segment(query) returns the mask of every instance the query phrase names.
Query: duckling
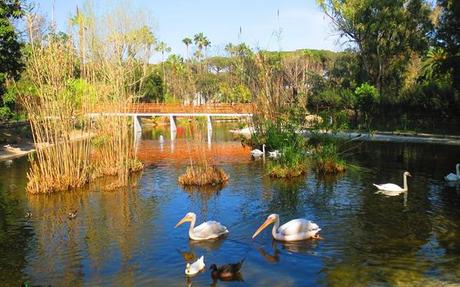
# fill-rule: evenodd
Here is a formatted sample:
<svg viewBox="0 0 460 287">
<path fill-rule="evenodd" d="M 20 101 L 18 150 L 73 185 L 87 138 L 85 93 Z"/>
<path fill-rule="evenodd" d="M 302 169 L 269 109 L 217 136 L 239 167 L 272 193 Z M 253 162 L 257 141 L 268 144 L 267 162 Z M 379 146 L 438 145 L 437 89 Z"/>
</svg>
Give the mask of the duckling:
<svg viewBox="0 0 460 287">
<path fill-rule="evenodd" d="M 29 210 L 28 210 L 25 215 L 25 218 L 31 218 L 32 216 L 32 212 Z"/>
<path fill-rule="evenodd" d="M 191 263 L 187 263 L 186 266 L 185 273 L 187 276 L 191 276 L 195 275 L 205 268 L 204 257 L 205 256 L 201 256 L 198 260 L 190 264 Z"/>
<path fill-rule="evenodd" d="M 71 219 L 72 219 L 76 218 L 78 211 L 76 210 L 72 211 L 74 212 L 69 212 L 68 214 L 68 218 Z"/>
<path fill-rule="evenodd" d="M 211 271 L 212 269 L 211 275 L 213 279 L 219 279 L 224 281 L 241 280 L 241 277 L 240 270 L 243 264 L 244 260 L 243 258 L 241 261 L 237 263 L 227 264 L 217 267 L 217 265 L 216 264 L 212 264 L 210 268 Z"/>
</svg>

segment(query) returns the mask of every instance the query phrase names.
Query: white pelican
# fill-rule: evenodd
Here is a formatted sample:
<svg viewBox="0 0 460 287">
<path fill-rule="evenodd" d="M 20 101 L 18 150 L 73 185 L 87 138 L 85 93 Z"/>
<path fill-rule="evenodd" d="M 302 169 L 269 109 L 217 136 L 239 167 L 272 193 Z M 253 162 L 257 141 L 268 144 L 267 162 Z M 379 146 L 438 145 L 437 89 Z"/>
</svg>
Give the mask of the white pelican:
<svg viewBox="0 0 460 287">
<path fill-rule="evenodd" d="M 460 163 L 457 163 L 456 166 L 456 174 L 450 173 L 443 178 L 447 181 L 456 181 L 460 180 Z"/>
<path fill-rule="evenodd" d="M 186 275 L 191 276 L 195 275 L 205 268 L 204 257 L 205 256 L 201 256 L 200 258 L 191 264 L 189 263 L 186 264 L 185 273 Z"/>
<path fill-rule="evenodd" d="M 411 174 L 407 171 L 403 173 L 403 180 L 404 188 L 392 183 L 380 184 L 382 185 L 372 184 L 380 190 L 375 193 L 380 193 L 389 196 L 396 196 L 400 195 L 400 194 L 408 191 L 407 178 L 407 176 L 411 176 Z"/>
<path fill-rule="evenodd" d="M 302 218 L 298 219 L 294 219 L 280 226 L 280 220 L 278 214 L 272 214 L 267 217 L 265 222 L 259 227 L 252 237 L 253 239 L 265 228 L 272 223 L 274 224 L 272 231 L 272 235 L 275 240 L 282 241 L 297 241 L 309 239 L 311 238 L 316 239 L 320 239 L 318 232 L 321 230 L 318 225 L 308 220 Z"/>
<path fill-rule="evenodd" d="M 263 144 L 262 147 L 262 151 L 258 149 L 255 149 L 250 152 L 253 157 L 257 157 L 264 156 L 265 154 L 265 144 Z"/>
<path fill-rule="evenodd" d="M 270 155 L 267 155 L 271 158 L 277 159 L 278 158 L 281 156 L 281 152 L 280 154 L 279 150 L 275 150 L 273 151 L 269 151 L 268 154 Z"/>
<path fill-rule="evenodd" d="M 176 228 L 182 224 L 186 222 L 190 222 L 189 235 L 190 239 L 195 240 L 205 240 L 217 238 L 224 235 L 229 233 L 228 229 L 220 223 L 215 221 L 208 221 L 201 224 L 195 227 L 196 219 L 196 214 L 192 212 L 188 212 L 176 225 Z"/>
</svg>

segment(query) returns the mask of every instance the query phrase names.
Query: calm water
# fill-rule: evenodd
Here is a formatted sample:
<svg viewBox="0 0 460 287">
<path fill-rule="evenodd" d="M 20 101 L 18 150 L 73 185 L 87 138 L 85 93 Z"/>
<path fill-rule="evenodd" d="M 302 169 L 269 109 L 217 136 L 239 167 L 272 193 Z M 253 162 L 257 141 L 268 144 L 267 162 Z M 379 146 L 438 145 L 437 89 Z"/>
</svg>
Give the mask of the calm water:
<svg viewBox="0 0 460 287">
<path fill-rule="evenodd" d="M 17 286 L 27 281 L 31 285 L 74 286 L 207 286 L 213 284 L 209 271 L 188 280 L 184 274 L 185 260 L 204 254 L 206 264 L 235 262 L 246 258 L 242 271 L 243 282 L 214 282 L 218 286 L 436 286 L 443 284 L 460 284 L 460 186 L 445 186 L 441 177 L 454 170 L 455 161 L 460 161 L 460 148 L 444 146 L 387 144 L 364 144 L 359 146 L 350 160 L 367 169 L 348 173 L 341 176 L 322 178 L 311 172 L 304 178 L 291 181 L 273 180 L 263 175 L 263 161 L 250 161 L 247 150 L 222 127 L 215 127 L 211 148 L 204 140 L 200 144 L 184 141 L 184 131 L 179 128 L 178 137 L 173 146 L 168 138 L 162 146 L 157 139 L 160 133 L 168 135 L 167 131 L 145 131 L 139 147 L 140 157 L 149 165 L 133 182 L 138 186 L 114 192 L 102 192 L 104 182 L 94 184 L 87 190 L 44 196 L 30 196 L 25 193 L 27 159 L 17 159 L 10 167 L 0 162 L 0 285 Z M 279 213 L 282 222 L 298 217 L 305 217 L 318 223 L 322 229 L 322 241 L 285 244 L 272 242 L 268 229 L 254 240 L 250 238 L 269 213 Z M 186 191 L 175 182 L 191 156 L 202 156 L 204 151 L 229 173 L 230 181 L 222 190 Z M 214 219 L 226 225 L 231 232 L 226 239 L 213 242 L 194 243 L 188 240 L 188 224 L 175 229 L 174 225 L 189 211 L 197 213 L 199 222 Z M 389 198 L 374 194 L 372 183 L 393 182 L 401 184 L 403 170 L 409 170 L 413 176 L 409 182 L 410 191 L 405 206 L 403 197 Z M 67 218 L 67 211 L 78 208 L 78 217 L 72 221 Z M 29 220 L 23 215 L 30 209 L 33 215 Z"/>
</svg>

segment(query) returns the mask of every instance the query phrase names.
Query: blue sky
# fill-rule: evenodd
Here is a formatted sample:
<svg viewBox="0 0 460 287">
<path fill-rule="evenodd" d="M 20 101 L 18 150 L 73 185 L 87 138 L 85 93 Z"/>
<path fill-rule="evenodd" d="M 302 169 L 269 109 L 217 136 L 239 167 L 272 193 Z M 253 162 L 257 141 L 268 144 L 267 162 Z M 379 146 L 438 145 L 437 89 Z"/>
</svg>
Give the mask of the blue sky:
<svg viewBox="0 0 460 287">
<path fill-rule="evenodd" d="M 226 0 L 138 0 L 134 1 L 124 1 L 125 5 L 142 9 L 150 18 L 155 34 L 159 40 L 166 42 L 172 49 L 172 53 L 186 54 L 186 49 L 181 40 L 187 36 L 193 38 L 194 33 L 203 32 L 211 42 L 210 52 L 214 54 L 223 54 L 225 44 L 229 42 L 236 43 L 242 41 L 254 48 L 274 50 L 292 50 L 304 48 L 336 50 L 342 50 L 337 43 L 337 38 L 327 18 L 320 10 L 314 0 Z M 77 5 L 81 7 L 86 0 L 55 0 L 55 20 L 60 30 L 66 31 L 69 15 L 74 12 Z M 51 18 L 53 0 L 38 0 L 39 11 Z M 99 10 L 117 1 L 100 0 L 95 2 L 95 8 Z M 281 36 L 279 40 L 275 33 L 281 29 Z M 242 32 L 239 38 L 240 26 Z M 279 10 L 279 19 L 277 15 Z"/>
</svg>

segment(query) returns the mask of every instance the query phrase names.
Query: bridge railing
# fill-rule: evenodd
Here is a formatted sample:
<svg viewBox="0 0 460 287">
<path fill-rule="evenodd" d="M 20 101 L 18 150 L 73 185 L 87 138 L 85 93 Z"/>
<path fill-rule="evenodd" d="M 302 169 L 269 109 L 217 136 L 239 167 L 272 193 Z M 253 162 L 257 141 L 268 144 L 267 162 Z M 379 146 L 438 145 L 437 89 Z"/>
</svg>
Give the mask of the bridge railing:
<svg viewBox="0 0 460 287">
<path fill-rule="evenodd" d="M 200 113 L 220 114 L 253 114 L 253 104 L 217 104 L 195 105 L 164 104 L 148 103 L 138 103 L 136 104 L 131 104 L 126 107 L 112 106 L 114 107 L 99 107 L 93 112 L 106 112 L 129 113 L 146 113 L 169 114 Z"/>
</svg>

